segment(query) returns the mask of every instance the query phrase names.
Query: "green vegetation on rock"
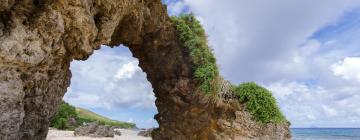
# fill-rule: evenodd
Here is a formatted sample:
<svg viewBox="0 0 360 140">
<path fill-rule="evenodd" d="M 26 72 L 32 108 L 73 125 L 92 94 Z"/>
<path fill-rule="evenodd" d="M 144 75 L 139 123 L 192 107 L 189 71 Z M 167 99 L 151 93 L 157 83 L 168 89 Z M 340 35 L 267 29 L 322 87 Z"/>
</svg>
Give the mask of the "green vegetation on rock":
<svg viewBox="0 0 360 140">
<path fill-rule="evenodd" d="M 66 129 L 70 129 L 70 130 L 75 128 L 75 126 L 69 123 L 69 120 L 72 118 L 76 119 L 75 118 L 77 117 L 76 108 L 63 101 L 59 107 L 58 110 L 57 114 L 54 116 L 50 122 L 50 126 L 55 128 L 64 130 Z"/>
<path fill-rule="evenodd" d="M 85 109 L 80 108 L 76 108 L 76 111 L 78 115 L 78 119 L 79 123 L 88 122 L 99 122 L 99 124 L 106 125 L 114 126 L 122 128 L 135 128 L 136 126 L 135 124 L 131 123 L 123 122 L 111 119 L 100 115 Z"/>
<path fill-rule="evenodd" d="M 200 23 L 192 14 L 185 14 L 178 17 L 173 16 L 171 19 L 174 24 L 176 29 L 179 33 L 179 38 L 183 43 L 184 47 L 188 48 L 194 64 L 194 78 L 200 82 L 200 87 L 203 92 L 207 94 L 213 94 L 213 95 L 217 93 L 219 88 L 218 79 L 218 69 L 216 64 L 216 60 L 213 54 L 211 49 L 208 47 L 205 32 Z"/>
<path fill-rule="evenodd" d="M 218 93 L 219 89 L 219 74 L 218 69 L 216 64 L 216 60 L 213 54 L 211 49 L 208 47 L 205 32 L 200 23 L 192 14 L 184 14 L 177 17 L 175 16 L 171 17 L 172 22 L 174 23 L 175 27 L 179 34 L 179 38 L 185 47 L 190 51 L 190 55 L 194 64 L 194 78 L 200 82 L 200 89 L 205 93 L 209 95 L 214 95 Z M 282 114 L 278 107 L 275 99 L 270 91 L 264 88 L 253 83 L 245 83 L 238 86 L 232 86 L 231 89 L 239 98 L 239 102 L 245 104 L 248 110 L 257 122 L 266 123 L 280 123 L 287 122 L 286 118 Z"/>
<path fill-rule="evenodd" d="M 121 128 L 135 128 L 136 126 L 135 124 L 113 120 L 97 114 L 93 112 L 80 108 L 76 108 L 67 103 L 63 101 L 59 107 L 57 114 L 51 119 L 50 123 L 50 127 L 52 127 L 63 130 L 73 130 L 77 127 L 84 124 L 84 123 L 97 122 L 100 124 L 113 126 Z"/>
<path fill-rule="evenodd" d="M 253 82 L 249 82 L 251 83 L 245 83 L 241 84 L 238 86 L 233 86 L 232 90 L 233 89 L 235 93 L 239 98 L 239 102 L 245 104 L 247 109 L 251 114 L 253 117 L 257 122 L 266 123 L 283 123 L 287 122 L 286 118 L 283 115 L 277 105 L 276 99 L 273 97 L 271 92 L 265 88 L 260 86 Z"/>
</svg>

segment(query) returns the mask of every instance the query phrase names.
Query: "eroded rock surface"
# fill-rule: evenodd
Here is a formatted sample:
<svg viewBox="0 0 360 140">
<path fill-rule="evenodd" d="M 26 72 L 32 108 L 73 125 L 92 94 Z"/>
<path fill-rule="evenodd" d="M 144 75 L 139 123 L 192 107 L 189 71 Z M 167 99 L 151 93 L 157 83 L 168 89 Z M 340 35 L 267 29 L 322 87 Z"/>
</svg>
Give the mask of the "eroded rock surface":
<svg viewBox="0 0 360 140">
<path fill-rule="evenodd" d="M 98 123 L 94 122 L 93 123 L 89 123 L 83 126 L 81 126 L 75 129 L 74 134 L 76 136 L 82 136 L 99 137 L 114 137 L 115 133 L 115 129 L 114 131 L 111 126 L 103 125 L 99 125 Z M 118 134 L 117 132 L 116 134 Z M 120 134 L 121 136 L 121 133 Z"/>
<path fill-rule="evenodd" d="M 70 84 L 71 73 L 69 69 L 70 62 L 74 60 L 86 60 L 102 44 L 113 46 L 123 44 L 129 47 L 133 54 L 140 62 L 139 66 L 147 73 L 147 78 L 152 84 L 156 98 L 156 105 L 159 112 L 155 118 L 160 124 L 153 138 L 160 140 L 190 140 L 203 139 L 216 140 L 239 139 L 290 139 L 288 124 L 279 125 L 273 124 L 261 125 L 251 120 L 250 114 L 246 112 L 243 106 L 236 101 L 230 99 L 216 101 L 210 100 L 198 90 L 198 82 L 192 78 L 192 61 L 188 51 L 177 38 L 176 32 L 166 13 L 166 7 L 162 5 L 160 0 L 17 0 L 0 0 L 0 129 L 0 138 L 6 140 L 40 140 L 45 139 L 48 129 L 49 119 L 56 113 L 56 109 Z M 221 93 L 227 93 L 226 89 Z"/>
<path fill-rule="evenodd" d="M 149 137 L 151 137 L 151 135 L 154 129 L 152 128 L 148 129 L 140 131 L 139 130 L 138 136 Z"/>
</svg>

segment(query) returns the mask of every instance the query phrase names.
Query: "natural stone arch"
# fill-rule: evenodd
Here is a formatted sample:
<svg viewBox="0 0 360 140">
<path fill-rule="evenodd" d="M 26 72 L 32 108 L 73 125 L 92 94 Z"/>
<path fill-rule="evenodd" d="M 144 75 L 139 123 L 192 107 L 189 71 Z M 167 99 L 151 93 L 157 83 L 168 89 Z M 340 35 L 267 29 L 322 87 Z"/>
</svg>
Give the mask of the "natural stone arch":
<svg viewBox="0 0 360 140">
<path fill-rule="evenodd" d="M 160 0 L 123 0 L 119 1 L 109 0 L 51 0 L 47 1 L 39 0 L 1 0 L 0 5 L 0 111 L 3 115 L 0 116 L 0 127 L 5 129 L 0 129 L 0 137 L 4 139 L 44 139 L 47 133 L 49 118 L 54 115 L 57 107 L 70 84 L 71 73 L 69 69 L 70 62 L 74 59 L 79 60 L 85 60 L 102 44 L 113 46 L 121 44 L 128 46 L 135 57 L 139 59 L 139 66 L 147 73 L 147 77 L 153 86 L 156 98 L 156 103 L 159 113 L 156 117 L 160 127 L 152 138 L 161 140 L 172 139 L 242 139 L 246 138 L 259 139 L 286 139 L 290 137 L 287 124 L 257 124 L 245 110 L 244 106 L 240 104 L 235 100 L 226 100 L 220 99 L 213 101 L 199 90 L 199 81 L 193 78 L 193 62 L 190 52 L 178 38 L 178 33 L 173 24 L 167 15 L 165 6 L 161 4 Z M 229 84 L 222 80 L 222 87 L 219 93 L 229 93 Z"/>
</svg>

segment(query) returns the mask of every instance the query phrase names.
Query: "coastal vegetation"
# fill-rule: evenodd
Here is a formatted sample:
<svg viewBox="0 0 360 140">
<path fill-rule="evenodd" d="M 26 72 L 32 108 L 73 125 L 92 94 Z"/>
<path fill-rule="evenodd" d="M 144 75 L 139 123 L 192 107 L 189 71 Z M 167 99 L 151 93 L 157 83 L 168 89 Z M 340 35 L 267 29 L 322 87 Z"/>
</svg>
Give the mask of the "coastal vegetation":
<svg viewBox="0 0 360 140">
<path fill-rule="evenodd" d="M 182 14 L 184 15 L 170 17 L 174 24 L 176 29 L 179 33 L 179 38 L 181 42 L 182 40 L 184 47 L 190 50 L 190 55 L 194 64 L 194 78 L 199 81 L 200 85 L 200 89 L 207 94 L 217 94 L 219 87 L 218 78 L 219 74 L 217 65 L 216 64 L 216 60 L 213 54 L 211 49 L 208 47 L 205 32 L 200 23 L 192 14 Z"/>
<path fill-rule="evenodd" d="M 76 108 L 76 111 L 78 115 L 78 120 L 81 122 L 97 122 L 102 125 L 108 125 L 117 127 L 122 128 L 136 128 L 136 125 L 133 123 L 131 123 L 123 122 L 111 119 L 100 115 L 88 110 L 81 108 Z"/>
<path fill-rule="evenodd" d="M 218 68 L 216 64 L 216 60 L 213 54 L 211 49 L 207 46 L 207 38 L 205 32 L 200 23 L 192 14 L 183 14 L 179 16 L 175 16 L 171 17 L 171 21 L 174 23 L 176 29 L 179 33 L 179 38 L 182 42 L 184 46 L 190 51 L 190 55 L 194 64 L 194 78 L 199 81 L 200 85 L 200 89 L 207 95 L 214 95 L 218 93 L 219 89 L 219 72 Z M 253 83 L 244 83 L 237 86 L 232 86 L 233 93 L 236 94 L 240 103 L 245 104 L 247 109 L 251 114 L 256 121 L 262 123 L 280 123 L 287 122 L 286 118 L 283 115 L 277 105 L 276 100 L 272 95 L 270 91 L 265 88 L 258 85 L 252 82 Z"/>
<path fill-rule="evenodd" d="M 99 124 L 112 126 L 122 128 L 135 128 L 136 126 L 135 124 L 131 123 L 123 122 L 115 120 L 113 120 L 95 113 L 85 109 L 79 108 L 77 108 L 63 101 L 59 107 L 58 110 L 57 114 L 51 119 L 50 123 L 50 127 L 52 127 L 63 130 L 73 130 L 78 127 L 86 123 L 94 122 L 98 122 Z"/>
<path fill-rule="evenodd" d="M 56 115 L 51 119 L 50 123 L 50 127 L 52 127 L 63 130 L 68 130 L 66 129 L 73 130 L 78 125 L 71 122 L 69 121 L 72 119 L 73 119 L 77 118 L 77 114 L 75 108 L 69 104 L 63 101 L 60 105 L 58 109 L 58 111 Z"/>
<path fill-rule="evenodd" d="M 287 122 L 286 118 L 284 116 L 281 112 L 278 106 L 275 98 L 273 97 L 271 92 L 265 88 L 260 86 L 253 82 L 248 82 L 250 83 L 243 83 L 238 86 L 233 86 L 232 88 L 234 93 L 238 96 L 239 102 L 245 104 L 246 108 L 257 122 L 266 123 L 282 123 Z"/>
</svg>

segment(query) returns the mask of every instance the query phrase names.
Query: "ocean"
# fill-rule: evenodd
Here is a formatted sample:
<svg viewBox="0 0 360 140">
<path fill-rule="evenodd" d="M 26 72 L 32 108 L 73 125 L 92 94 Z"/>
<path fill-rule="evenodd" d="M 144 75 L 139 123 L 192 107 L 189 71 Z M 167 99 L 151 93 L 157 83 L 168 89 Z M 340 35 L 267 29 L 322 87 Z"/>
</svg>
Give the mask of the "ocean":
<svg viewBox="0 0 360 140">
<path fill-rule="evenodd" d="M 291 129 L 292 135 L 292 140 L 360 140 L 360 128 L 293 128 Z"/>
</svg>

